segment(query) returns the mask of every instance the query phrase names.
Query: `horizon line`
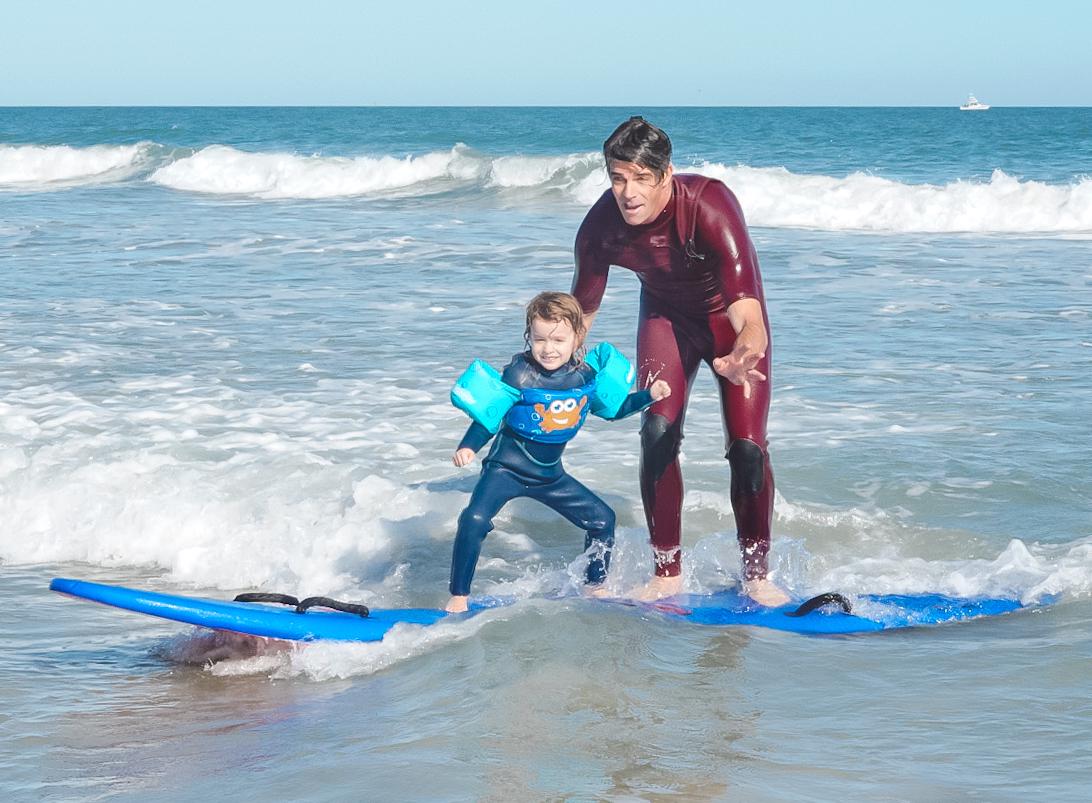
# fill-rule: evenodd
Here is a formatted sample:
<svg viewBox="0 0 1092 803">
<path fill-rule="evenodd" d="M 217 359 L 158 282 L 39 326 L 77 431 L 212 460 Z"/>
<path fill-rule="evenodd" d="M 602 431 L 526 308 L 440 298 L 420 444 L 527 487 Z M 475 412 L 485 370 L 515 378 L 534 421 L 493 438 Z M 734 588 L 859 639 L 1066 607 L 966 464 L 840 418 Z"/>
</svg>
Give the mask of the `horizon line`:
<svg viewBox="0 0 1092 803">
<path fill-rule="evenodd" d="M 452 103 L 432 104 L 378 104 L 320 103 L 316 104 L 298 103 L 273 104 L 259 103 L 176 103 L 154 104 L 137 103 L 37 104 L 0 104 L 0 109 L 104 109 L 133 108 L 156 109 L 176 108 L 237 109 L 243 108 L 264 109 L 282 108 L 407 109 L 434 109 L 438 108 L 465 109 L 629 109 L 634 108 L 657 109 L 916 109 L 960 109 L 959 104 L 783 104 L 724 104 L 720 105 L 676 104 L 467 104 Z M 1049 105 L 1021 104 L 1003 105 L 990 104 L 989 110 L 1002 109 L 1086 109 L 1092 106 L 1079 104 Z"/>
</svg>

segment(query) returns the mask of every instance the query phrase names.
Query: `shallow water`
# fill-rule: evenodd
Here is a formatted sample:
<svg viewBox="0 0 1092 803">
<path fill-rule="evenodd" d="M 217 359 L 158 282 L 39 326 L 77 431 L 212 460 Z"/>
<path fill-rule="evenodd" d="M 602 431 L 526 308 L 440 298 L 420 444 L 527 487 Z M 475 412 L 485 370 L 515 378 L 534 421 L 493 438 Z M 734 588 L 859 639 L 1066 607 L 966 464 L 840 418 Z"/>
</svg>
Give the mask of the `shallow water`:
<svg viewBox="0 0 1092 803">
<path fill-rule="evenodd" d="M 53 626 L 15 629 L 19 635 L 4 660 L 6 698 L 31 717 L 5 726 L 5 741 L 18 759 L 4 762 L 5 785 L 16 798 L 97 799 L 105 796 L 252 799 L 256 791 L 278 799 L 510 799 L 513 794 L 529 798 L 819 800 L 1078 799 L 1087 778 L 1087 665 L 1092 656 L 1092 607 L 1086 601 L 959 626 L 857 638 L 809 638 L 773 632 L 686 627 L 586 603 L 527 603 L 475 624 L 470 632 L 426 636 L 402 633 L 382 645 L 307 646 L 203 667 L 198 660 L 210 639 L 174 625 L 48 596 L 40 587 L 50 568 L 19 573 L 8 583 Z"/>
<path fill-rule="evenodd" d="M 576 590 L 580 533 L 530 502 L 507 507 L 484 548 L 474 593 L 517 596 L 517 605 L 464 622 L 398 630 L 380 644 L 281 647 L 222 637 L 62 598 L 45 590 L 55 574 L 220 597 L 244 588 L 338 595 L 382 606 L 443 604 L 454 523 L 475 479 L 448 462 L 466 421 L 446 401 L 452 379 L 475 356 L 499 365 L 520 348 L 522 306 L 537 290 L 569 286 L 572 239 L 585 207 L 604 187 L 593 153 L 619 110 L 542 110 L 167 110 L 0 110 L 0 620 L 11 647 L 0 654 L 0 788 L 16 799 L 488 799 L 1081 800 L 1089 783 L 1092 541 L 1087 413 L 1092 403 L 1092 208 L 1087 201 L 1088 110 L 1010 110 L 975 124 L 945 110 L 659 110 L 681 162 L 723 177 L 740 193 L 759 250 L 775 338 L 771 450 L 778 481 L 773 568 L 792 592 L 988 594 L 1058 604 L 993 620 L 859 638 L 808 638 L 761 631 L 703 629 L 556 596 Z M 735 583 L 739 567 L 712 381 L 699 376 L 684 443 L 686 587 L 697 592 Z M 590 424 L 565 461 L 618 510 L 620 531 L 611 584 L 626 588 L 651 572 L 636 484 L 636 421 Z M 617 270 L 594 333 L 632 354 L 636 280 Z M 1050 132 L 1069 138 L 1068 162 Z"/>
</svg>

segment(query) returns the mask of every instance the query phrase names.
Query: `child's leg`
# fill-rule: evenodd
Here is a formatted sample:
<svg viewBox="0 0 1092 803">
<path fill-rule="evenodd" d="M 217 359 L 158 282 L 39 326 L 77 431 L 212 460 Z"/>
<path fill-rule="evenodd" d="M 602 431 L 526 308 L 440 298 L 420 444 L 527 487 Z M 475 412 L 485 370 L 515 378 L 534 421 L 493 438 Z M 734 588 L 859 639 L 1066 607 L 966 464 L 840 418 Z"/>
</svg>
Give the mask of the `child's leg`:
<svg viewBox="0 0 1092 803">
<path fill-rule="evenodd" d="M 467 507 L 461 514 L 453 549 L 450 584 L 450 593 L 454 596 L 468 596 L 484 537 L 493 529 L 492 520 L 508 500 L 526 494 L 526 489 L 516 476 L 504 469 L 491 464 L 484 467 Z"/>
<path fill-rule="evenodd" d="M 578 481 L 566 474 L 547 485 L 528 490 L 526 495 L 541 502 L 560 514 L 572 523 L 586 531 L 585 550 L 594 549 L 586 572 L 586 579 L 588 584 L 600 584 L 606 579 L 614 539 L 615 517 L 614 511 L 606 503 Z"/>
</svg>

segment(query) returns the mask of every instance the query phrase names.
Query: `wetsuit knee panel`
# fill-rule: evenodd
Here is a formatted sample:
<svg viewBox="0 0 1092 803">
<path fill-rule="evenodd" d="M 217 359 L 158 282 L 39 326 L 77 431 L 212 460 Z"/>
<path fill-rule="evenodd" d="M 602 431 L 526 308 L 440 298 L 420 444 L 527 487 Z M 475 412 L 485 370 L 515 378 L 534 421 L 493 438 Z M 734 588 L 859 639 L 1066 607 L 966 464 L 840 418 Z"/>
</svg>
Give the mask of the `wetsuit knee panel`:
<svg viewBox="0 0 1092 803">
<path fill-rule="evenodd" d="M 472 533 L 482 538 L 492 529 L 492 523 L 491 518 L 484 513 L 477 510 L 471 507 L 467 507 L 460 515 L 458 522 L 458 527 L 460 532 L 465 532 Z"/>
<path fill-rule="evenodd" d="M 646 414 L 641 429 L 641 445 L 645 471 L 649 471 L 654 478 L 659 478 L 663 473 L 678 457 L 682 436 L 679 428 L 665 417 L 657 414 Z"/>
<path fill-rule="evenodd" d="M 759 494 L 763 489 L 765 482 L 765 455 L 762 449 L 753 441 L 746 439 L 738 439 L 731 444 L 726 456 L 731 466 L 733 490 L 752 496 Z"/>
<path fill-rule="evenodd" d="M 592 522 L 594 530 L 600 532 L 609 534 L 609 542 L 613 542 L 613 534 L 616 522 L 616 515 L 613 509 L 604 504 L 603 510 L 597 513 L 595 521 Z"/>
</svg>

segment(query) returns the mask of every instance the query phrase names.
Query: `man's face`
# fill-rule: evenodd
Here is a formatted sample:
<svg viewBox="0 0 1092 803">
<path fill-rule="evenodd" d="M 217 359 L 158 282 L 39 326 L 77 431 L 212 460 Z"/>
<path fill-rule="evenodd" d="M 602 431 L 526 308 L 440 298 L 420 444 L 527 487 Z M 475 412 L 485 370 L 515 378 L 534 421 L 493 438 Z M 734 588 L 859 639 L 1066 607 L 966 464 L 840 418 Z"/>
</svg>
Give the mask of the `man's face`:
<svg viewBox="0 0 1092 803">
<path fill-rule="evenodd" d="M 658 178 L 653 170 L 635 163 L 611 160 L 608 169 L 612 192 L 625 222 L 630 225 L 639 225 L 653 221 L 663 210 L 671 198 L 673 167 L 669 166 L 662 178 Z"/>
</svg>

